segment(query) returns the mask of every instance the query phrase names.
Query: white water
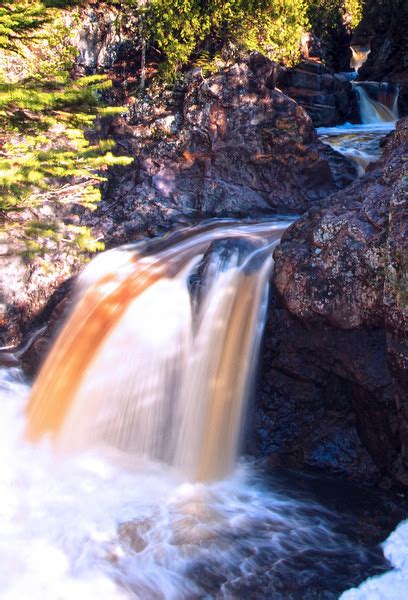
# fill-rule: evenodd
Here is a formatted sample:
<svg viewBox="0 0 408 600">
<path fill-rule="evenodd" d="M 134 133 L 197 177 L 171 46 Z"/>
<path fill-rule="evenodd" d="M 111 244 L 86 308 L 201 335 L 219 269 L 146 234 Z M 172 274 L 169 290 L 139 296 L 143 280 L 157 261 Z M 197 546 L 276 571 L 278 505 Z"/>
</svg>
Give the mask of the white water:
<svg viewBox="0 0 408 600">
<path fill-rule="evenodd" d="M 399 525 L 383 544 L 384 555 L 395 569 L 381 576 L 368 579 L 357 588 L 352 589 L 342 594 L 341 600 L 405 600 L 408 596 L 408 520 Z"/>
<path fill-rule="evenodd" d="M 57 440 L 46 439 L 32 445 L 24 440 L 25 406 L 29 389 L 18 369 L 0 370 L 0 597 L 5 600 L 117 600 L 121 599 L 170 600 L 247 597 L 248 591 L 258 597 L 301 598 L 305 589 L 339 592 L 379 567 L 378 552 L 360 545 L 349 522 L 315 502 L 281 489 L 278 481 L 271 485 L 248 464 L 233 465 L 238 445 L 240 427 L 265 315 L 265 284 L 271 264 L 271 252 L 288 221 L 279 220 L 252 225 L 213 223 L 193 232 L 178 233 L 160 242 L 135 245 L 99 256 L 83 274 L 79 294 L 86 298 L 89 289 L 103 289 L 103 308 L 114 291 L 115 280 L 129 289 L 131 272 L 145 264 L 160 276 L 157 281 L 142 285 L 143 292 L 127 303 L 122 322 L 116 321 L 108 343 L 94 360 L 95 347 L 81 357 L 90 368 Z M 98 322 L 98 304 L 79 303 L 79 322 L 74 319 L 75 349 L 79 352 L 87 331 L 75 328 L 84 321 L 86 328 Z M 62 367 L 47 389 L 45 408 L 55 406 L 61 378 L 73 357 L 62 354 Z M 188 376 L 180 386 L 174 368 L 159 370 L 167 364 L 181 366 Z M 196 272 L 197 260 L 215 239 L 219 242 L 203 260 L 201 271 Z M 199 465 L 198 477 L 208 481 L 229 471 L 230 475 L 214 483 L 192 483 Z M 195 272 L 197 291 L 187 293 L 186 280 Z M 165 277 L 152 258 L 161 255 L 161 263 L 172 267 Z M 55 443 L 77 453 L 59 457 L 55 452 Z M 242 250 L 242 264 L 237 258 L 236 247 Z M 227 232 L 235 241 L 222 242 Z M 102 279 L 108 271 L 114 278 Z M 130 390 L 134 401 L 129 407 Z M 209 394 L 206 382 L 212 382 Z"/>
<path fill-rule="evenodd" d="M 380 158 L 380 140 L 394 129 L 398 116 L 398 93 L 388 94 L 387 84 L 372 82 L 357 82 L 352 85 L 358 95 L 361 123 L 357 124 L 346 123 L 340 126 L 327 128 L 318 128 L 317 132 L 322 140 L 340 153 L 354 161 L 359 175 L 363 175 L 368 165 Z M 382 92 L 389 105 L 384 104 L 368 95 L 371 87 L 373 92 Z"/>
<path fill-rule="evenodd" d="M 353 85 L 355 91 L 358 95 L 360 114 L 362 123 L 366 124 L 391 123 L 395 123 L 398 118 L 398 94 L 394 94 L 391 105 L 388 105 L 371 97 L 369 92 L 370 86 L 377 90 L 382 91 L 383 87 L 385 92 L 387 91 L 387 84 L 372 82 L 358 82 Z"/>
<path fill-rule="evenodd" d="M 347 123 L 340 126 L 328 128 L 318 128 L 317 132 L 323 142 L 328 144 L 337 151 L 346 156 L 355 162 L 359 175 L 364 174 L 368 165 L 378 159 L 381 155 L 380 144 L 381 139 L 395 128 L 395 122 L 382 122 L 374 124 L 355 124 Z"/>
<path fill-rule="evenodd" d="M 339 531 L 339 519 L 321 506 L 269 490 L 251 472 L 251 467 L 241 464 L 229 479 L 213 484 L 188 483 L 164 466 L 142 460 L 130 470 L 114 466 L 100 455 L 86 453 L 70 459 L 57 460 L 48 443 L 32 445 L 23 442 L 21 436 L 24 424 L 24 406 L 29 389 L 17 369 L 0 369 L 0 400 L 2 413 L 0 423 L 0 595 L 3 600 L 116 600 L 129 599 L 152 600 L 188 600 L 202 598 L 248 598 L 248 590 L 271 597 L 266 591 L 268 585 L 279 595 L 282 588 L 296 590 L 302 595 L 307 575 L 311 585 L 330 576 L 330 567 L 339 555 L 340 565 L 366 563 L 364 551 Z"/>
<path fill-rule="evenodd" d="M 127 461 L 140 457 L 163 461 L 194 479 L 203 480 L 219 479 L 232 471 L 237 457 L 242 423 L 254 373 L 266 312 L 269 277 L 273 263 L 272 253 L 286 227 L 293 219 L 279 219 L 251 224 L 242 224 L 218 221 L 179 232 L 166 242 L 156 242 L 156 249 L 147 249 L 144 243 L 117 249 L 98 259 L 85 270 L 78 301 L 35 383 L 28 410 L 28 435 L 34 440 L 51 434 L 59 451 L 68 453 L 102 445 L 113 450 Z"/>
<path fill-rule="evenodd" d="M 370 53 L 370 48 L 366 46 L 351 46 L 350 48 L 352 53 L 352 57 L 350 62 L 350 66 L 357 72 L 363 65 L 367 60 L 368 56 Z"/>
</svg>

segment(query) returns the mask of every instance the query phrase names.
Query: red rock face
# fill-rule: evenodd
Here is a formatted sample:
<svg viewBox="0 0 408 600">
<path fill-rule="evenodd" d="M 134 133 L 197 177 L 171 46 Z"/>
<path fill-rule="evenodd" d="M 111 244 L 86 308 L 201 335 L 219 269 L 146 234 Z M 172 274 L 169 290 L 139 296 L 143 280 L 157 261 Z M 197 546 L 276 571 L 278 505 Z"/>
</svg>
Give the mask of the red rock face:
<svg viewBox="0 0 408 600">
<path fill-rule="evenodd" d="M 320 332 L 321 351 L 329 353 L 322 362 L 330 372 L 339 374 L 350 383 L 360 436 L 379 467 L 404 486 L 408 486 L 408 251 L 408 194 L 406 157 L 408 153 L 408 120 L 400 122 L 396 132 L 390 135 L 385 143 L 383 156 L 370 173 L 345 190 L 327 198 L 327 208 L 310 211 L 289 228 L 275 254 L 274 282 L 280 299 L 287 311 L 306 327 Z M 362 352 L 365 337 L 376 331 L 383 341 Z M 332 338 L 329 344 L 322 333 L 329 328 Z M 346 340 L 354 340 L 355 350 Z M 336 362 L 330 365 L 330 353 Z"/>
<path fill-rule="evenodd" d="M 292 100 L 274 88 L 276 65 L 256 53 L 246 62 L 238 64 L 205 82 L 196 81 L 188 88 L 183 108 L 184 124 L 188 131 L 188 144 L 190 153 L 201 173 L 199 207 L 203 212 L 213 214 L 237 214 L 243 216 L 265 212 L 302 212 L 336 188 L 334 162 L 330 164 L 329 156 L 316 137 L 312 122 L 306 112 Z M 350 181 L 353 176 L 351 167 L 343 165 L 345 180 Z M 195 185 L 198 174 L 193 174 Z M 183 176 L 189 176 L 185 170 Z"/>
<path fill-rule="evenodd" d="M 147 222 L 153 224 L 170 219 L 174 224 L 179 217 L 228 216 L 247 217 L 270 213 L 301 213 L 332 192 L 353 181 L 356 175 L 354 165 L 319 141 L 310 118 L 302 107 L 274 87 L 278 66 L 256 52 L 247 59 L 203 81 L 201 72 L 191 73 L 177 105 L 162 109 L 163 115 L 157 115 L 157 106 L 138 113 L 127 123 L 123 122 L 114 130 L 120 143 L 138 157 L 137 168 L 133 167 L 112 186 L 105 205 L 108 209 L 109 197 L 114 197 L 122 213 L 113 233 L 116 239 L 124 221 L 138 231 Z M 155 218 L 151 213 L 152 209 L 158 214 Z"/>
</svg>

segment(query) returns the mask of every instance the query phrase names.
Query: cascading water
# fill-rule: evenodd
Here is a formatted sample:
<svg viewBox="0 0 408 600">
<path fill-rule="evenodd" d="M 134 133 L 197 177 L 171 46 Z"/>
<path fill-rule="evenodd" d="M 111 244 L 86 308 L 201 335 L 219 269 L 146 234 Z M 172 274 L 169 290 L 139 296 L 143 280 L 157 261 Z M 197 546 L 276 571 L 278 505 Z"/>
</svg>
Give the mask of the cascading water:
<svg viewBox="0 0 408 600">
<path fill-rule="evenodd" d="M 352 54 L 350 63 L 350 67 L 357 73 L 358 71 L 363 65 L 367 60 L 368 56 L 370 53 L 370 48 L 367 46 L 359 45 L 350 46 Z"/>
<path fill-rule="evenodd" d="M 139 244 L 112 251 L 90 265 L 81 279 L 82 296 L 37 379 L 29 402 L 27 434 L 32 440 L 49 433 L 59 450 L 64 452 L 102 445 L 133 455 L 166 462 L 179 468 L 193 479 L 210 480 L 230 473 L 235 463 L 242 420 L 253 374 L 264 320 L 268 279 L 272 265 L 272 252 L 288 222 L 277 221 L 247 225 L 214 223 L 176 234 L 166 242 Z"/>
<path fill-rule="evenodd" d="M 349 500 L 339 509 L 338 500 L 345 492 L 335 490 L 336 508 L 322 506 L 315 498 L 308 478 L 261 475 L 248 463 L 235 464 L 243 416 L 252 381 L 265 315 L 268 280 L 272 265 L 272 252 L 290 218 L 254 223 L 213 222 L 163 238 L 104 253 L 91 262 L 80 279 L 77 304 L 41 372 L 24 411 L 28 387 L 18 368 L 0 370 L 1 417 L 0 424 L 0 594 L 3 600 L 64 600 L 102 598 L 106 600 L 181 600 L 247 597 L 297 599 L 308 597 L 336 599 L 343 590 L 387 568 L 375 538 L 367 534 L 367 510 L 361 516 L 351 513 Z M 40 441 L 34 444 L 22 441 L 27 437 Z"/>
<path fill-rule="evenodd" d="M 398 88 L 394 85 L 384 82 L 380 83 L 374 82 L 354 82 L 353 87 L 358 96 L 361 123 L 365 124 L 394 123 L 398 118 Z"/>
<path fill-rule="evenodd" d="M 384 82 L 351 82 L 357 95 L 361 124 L 346 123 L 338 127 L 324 128 L 319 128 L 318 132 L 322 140 L 327 143 L 335 149 L 355 162 L 359 175 L 363 175 L 368 165 L 379 157 L 380 153 L 379 143 L 384 136 L 395 128 L 395 124 L 398 119 L 398 86 Z"/>
</svg>

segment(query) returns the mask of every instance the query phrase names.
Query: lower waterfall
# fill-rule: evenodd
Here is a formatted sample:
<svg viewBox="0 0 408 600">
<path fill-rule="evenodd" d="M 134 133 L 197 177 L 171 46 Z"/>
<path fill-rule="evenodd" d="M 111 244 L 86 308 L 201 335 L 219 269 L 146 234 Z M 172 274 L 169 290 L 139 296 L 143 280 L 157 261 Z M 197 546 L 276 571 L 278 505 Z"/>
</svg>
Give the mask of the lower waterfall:
<svg viewBox="0 0 408 600">
<path fill-rule="evenodd" d="M 127 454 L 165 462 L 178 468 L 193 479 L 208 480 L 220 478 L 231 472 L 237 457 L 242 419 L 251 387 L 265 317 L 269 276 L 271 271 L 273 250 L 291 219 L 283 219 L 252 224 L 210 222 L 200 227 L 179 232 L 164 241 L 142 243 L 117 249 L 96 258 L 85 271 L 80 282 L 80 297 L 72 314 L 48 358 L 33 389 L 28 407 L 27 437 L 34 439 L 50 434 L 58 450 L 65 453 L 102 445 Z"/>
<path fill-rule="evenodd" d="M 377 493 L 363 492 L 349 484 L 306 473 L 276 470 L 249 458 L 237 460 L 243 418 L 253 382 L 264 321 L 273 250 L 290 219 L 276 218 L 255 223 L 214 221 L 158 239 L 102 253 L 88 265 L 80 278 L 75 306 L 31 391 L 19 368 L 0 369 L 0 532 L 0 593 L 2 600 L 93 600 L 184 600 L 266 598 L 299 600 L 308 597 L 336 600 L 343 591 L 389 568 L 377 543 L 385 537 L 375 523 L 387 521 L 390 510 Z M 387 531 L 396 526 L 393 515 Z"/>
</svg>

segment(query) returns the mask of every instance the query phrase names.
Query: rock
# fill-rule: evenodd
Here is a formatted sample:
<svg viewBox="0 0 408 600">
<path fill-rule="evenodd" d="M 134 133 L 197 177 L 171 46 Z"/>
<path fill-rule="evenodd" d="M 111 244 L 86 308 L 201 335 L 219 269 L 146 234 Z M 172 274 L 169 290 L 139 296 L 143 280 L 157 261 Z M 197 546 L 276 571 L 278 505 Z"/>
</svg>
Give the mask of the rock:
<svg viewBox="0 0 408 600">
<path fill-rule="evenodd" d="M 345 121 L 354 102 L 353 92 L 350 82 L 334 74 L 321 62 L 306 59 L 294 68 L 280 68 L 278 77 L 277 85 L 288 95 L 299 103 L 307 111 L 316 127 L 325 126 L 332 126 Z"/>
<path fill-rule="evenodd" d="M 271 80 L 274 76 L 274 64 L 264 60 L 263 71 L 255 69 L 252 62 L 238 64 L 205 83 L 191 86 L 186 95 L 184 110 L 185 124 L 188 128 L 190 137 L 187 150 L 197 166 L 202 168 L 202 188 L 201 209 L 212 214 L 253 214 L 270 211 L 281 212 L 302 212 L 316 200 L 325 196 L 335 183 L 330 167 L 314 131 L 312 123 L 303 110 L 291 99 L 271 87 Z"/>
<path fill-rule="evenodd" d="M 110 126 L 101 123 L 100 137 L 115 137 L 121 152 L 136 158 L 131 167 L 114 169 L 103 189 L 103 199 L 95 213 L 74 206 L 66 209 L 77 225 L 88 225 L 97 238 L 103 240 L 108 248 L 144 237 L 158 235 L 176 226 L 187 225 L 207 217 L 254 217 L 267 214 L 303 212 L 355 178 L 356 170 L 351 162 L 319 141 L 310 118 L 302 107 L 274 87 L 278 73 L 277 65 L 258 53 L 254 54 L 204 81 L 199 72 L 187 74 L 184 84 L 177 86 L 173 93 L 164 92 L 161 97 L 145 97 L 131 106 L 129 118 L 120 117 Z M 8 259 L 5 271 L 9 278 L 4 294 L 7 315 L 3 343 L 18 342 L 28 331 L 55 290 L 82 267 L 78 255 L 60 255 L 51 248 L 45 258 L 29 266 L 17 258 Z"/>
<path fill-rule="evenodd" d="M 306 59 L 314 59 L 323 62 L 325 58 L 325 54 L 324 49 L 322 42 L 314 33 L 309 31 L 302 34 L 301 45 L 302 56 Z"/>
<path fill-rule="evenodd" d="M 355 178 L 356 172 L 352 163 L 319 141 L 309 117 L 296 103 L 274 87 L 278 72 L 276 64 L 254 52 L 248 59 L 230 67 L 206 80 L 197 72 L 189 73 L 184 84 L 169 97 L 137 103 L 132 107 L 130 120 L 119 119 L 108 134 L 116 138 L 121 149 L 136 157 L 136 163 L 127 169 L 116 169 L 105 190 L 103 202 L 88 222 L 110 247 L 144 235 L 155 235 L 173 226 L 211 216 L 236 217 L 257 216 L 268 213 L 300 213 L 322 200 L 327 194 L 346 185 Z"/>
<path fill-rule="evenodd" d="M 72 41 L 78 52 L 76 60 L 76 69 L 89 74 L 110 69 L 118 63 L 123 55 L 137 54 L 140 49 L 140 41 L 134 33 L 140 27 L 135 13 L 123 7 L 119 10 L 115 7 L 95 3 L 80 9 L 80 27 L 76 21 L 71 22 L 75 34 Z"/>
<path fill-rule="evenodd" d="M 321 465 L 337 453 L 335 468 L 342 470 L 346 460 L 354 461 L 352 469 L 363 478 L 368 458 L 365 451 L 351 451 L 357 442 L 353 425 L 355 419 L 359 437 L 381 477 L 391 478 L 400 485 L 408 486 L 408 235 L 408 189 L 407 185 L 408 119 L 399 123 L 397 131 L 386 138 L 382 160 L 372 167 L 370 172 L 345 190 L 326 199 L 326 208 L 312 209 L 289 228 L 275 252 L 275 269 L 273 277 L 277 298 L 271 318 L 272 327 L 269 348 L 270 362 L 264 366 L 269 371 L 264 384 L 262 411 L 268 438 L 274 440 L 275 428 L 287 439 L 282 424 L 288 419 L 305 463 L 315 464 L 316 443 L 326 431 L 325 456 L 316 462 Z M 295 417 L 288 417 L 294 413 L 287 403 L 298 411 Z M 286 441 L 280 448 L 286 452 Z M 338 430 L 345 432 L 338 438 Z"/>
<path fill-rule="evenodd" d="M 273 458 L 275 464 L 293 468 L 313 467 L 369 484 L 378 483 L 380 479 L 379 469 L 361 441 L 356 424 L 351 380 L 350 353 L 354 356 L 355 363 L 354 367 L 355 373 L 361 374 L 370 369 L 381 374 L 386 368 L 385 353 L 377 350 L 384 346 L 384 332 L 367 333 L 360 329 L 355 332 L 341 332 L 324 324 L 306 325 L 284 308 L 273 289 L 259 371 L 260 378 L 251 428 L 253 434 L 246 449 L 251 454 Z M 371 422 L 370 434 L 375 438 L 380 427 L 387 430 L 388 417 L 381 422 L 387 410 L 386 405 L 375 413 L 376 419 Z M 393 445 L 388 450 L 388 455 L 394 458 Z M 378 384 L 379 375 L 376 382 L 369 386 L 371 390 Z"/>
<path fill-rule="evenodd" d="M 291 79 L 292 86 L 295 88 L 305 88 L 309 90 L 313 90 L 320 91 L 322 88 L 322 75 L 298 68 L 292 70 Z M 328 74 L 326 74 L 326 83 L 327 79 Z"/>
<path fill-rule="evenodd" d="M 159 204 L 192 212 L 198 216 L 253 216 L 268 212 L 302 212 L 336 188 L 343 186 L 355 177 L 354 167 L 340 155 L 335 155 L 319 142 L 309 117 L 295 102 L 274 88 L 277 72 L 276 65 L 255 52 L 249 58 L 204 81 L 200 74 L 194 75 L 184 91 L 184 97 L 178 108 L 180 125 L 176 135 L 167 135 L 159 139 L 148 132 L 157 132 L 156 117 L 147 113 L 136 115 L 129 124 L 122 122 L 122 130 L 116 129 L 115 136 L 134 153 L 138 155 L 138 174 L 135 179 L 134 170 L 130 170 L 133 183 L 128 179 L 124 183 L 127 193 L 139 199 L 148 193 Z"/>
<path fill-rule="evenodd" d="M 393 185 L 393 192 L 390 200 L 389 223 L 389 231 L 387 249 L 387 260 L 384 291 L 385 321 L 387 340 L 387 357 L 393 383 L 396 404 L 400 422 L 401 454 L 396 475 L 397 479 L 408 487 L 408 176 L 408 170 L 405 165 L 404 177 L 399 178 Z M 408 132 L 400 127 L 397 134 L 396 144 L 400 143 L 401 160 L 406 160 L 406 147 L 405 140 Z M 405 122 L 408 128 L 407 119 Z"/>
</svg>

